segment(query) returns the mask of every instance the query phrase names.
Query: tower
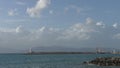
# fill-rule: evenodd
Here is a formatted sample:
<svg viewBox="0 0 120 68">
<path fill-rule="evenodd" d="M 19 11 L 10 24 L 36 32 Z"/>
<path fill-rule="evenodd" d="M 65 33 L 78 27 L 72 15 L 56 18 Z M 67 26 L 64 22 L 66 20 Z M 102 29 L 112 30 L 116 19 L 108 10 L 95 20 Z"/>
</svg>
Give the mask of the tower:
<svg viewBox="0 0 120 68">
<path fill-rule="evenodd" d="M 98 48 L 96 48 L 96 53 L 100 53 L 102 51 Z"/>
<path fill-rule="evenodd" d="M 116 54 L 116 50 L 114 49 L 113 48 L 112 54 Z"/>
<path fill-rule="evenodd" d="M 31 47 L 29 50 L 29 53 L 32 53 L 33 52 Z"/>
</svg>

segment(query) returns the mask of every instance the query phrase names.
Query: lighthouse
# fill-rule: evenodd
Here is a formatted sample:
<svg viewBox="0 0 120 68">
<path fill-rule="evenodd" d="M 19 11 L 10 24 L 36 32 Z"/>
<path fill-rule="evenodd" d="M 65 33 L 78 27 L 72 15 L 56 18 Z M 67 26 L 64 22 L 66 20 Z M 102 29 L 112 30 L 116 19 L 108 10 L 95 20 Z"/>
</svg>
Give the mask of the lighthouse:
<svg viewBox="0 0 120 68">
<path fill-rule="evenodd" d="M 116 50 L 114 49 L 113 48 L 112 54 L 116 54 Z"/>
<path fill-rule="evenodd" d="M 30 48 L 29 51 L 29 53 L 33 53 L 32 48 Z"/>
</svg>

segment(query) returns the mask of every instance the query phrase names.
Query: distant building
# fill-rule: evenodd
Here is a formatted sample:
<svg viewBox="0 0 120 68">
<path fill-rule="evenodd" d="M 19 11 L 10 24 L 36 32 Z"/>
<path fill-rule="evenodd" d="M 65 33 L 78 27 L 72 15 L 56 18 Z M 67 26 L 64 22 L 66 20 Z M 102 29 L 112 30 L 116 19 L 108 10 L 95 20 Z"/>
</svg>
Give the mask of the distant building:
<svg viewBox="0 0 120 68">
<path fill-rule="evenodd" d="M 96 48 L 96 53 L 98 54 L 102 54 L 107 53 L 105 51 L 99 48 Z"/>
</svg>

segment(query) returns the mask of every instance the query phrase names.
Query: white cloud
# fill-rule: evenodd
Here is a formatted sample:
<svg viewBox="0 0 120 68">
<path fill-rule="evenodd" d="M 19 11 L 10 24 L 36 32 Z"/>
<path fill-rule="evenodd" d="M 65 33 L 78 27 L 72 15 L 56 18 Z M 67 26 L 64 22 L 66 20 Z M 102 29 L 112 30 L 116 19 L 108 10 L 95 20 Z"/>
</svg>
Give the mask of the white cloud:
<svg viewBox="0 0 120 68">
<path fill-rule="evenodd" d="M 54 28 L 50 27 L 50 28 L 44 26 L 37 29 L 31 30 L 27 30 L 22 26 L 21 25 L 15 28 L 11 29 L 6 29 L 0 28 L 0 41 L 1 45 L 0 46 L 4 46 L 12 48 L 23 49 L 25 49 L 38 46 L 63 46 L 68 47 L 66 46 L 73 47 L 99 47 L 97 46 L 105 47 L 103 46 L 110 47 L 118 47 L 120 43 L 120 29 L 113 29 L 113 26 L 109 26 L 106 24 L 102 22 L 97 22 L 93 20 L 92 19 L 92 22 L 90 18 L 83 23 L 78 23 L 72 25 L 72 26 L 65 28 L 67 29 Z M 106 28 L 99 28 L 104 24 Z"/>
<path fill-rule="evenodd" d="M 15 29 L 16 31 L 16 33 L 18 33 L 22 31 L 21 28 L 23 27 L 21 25 L 19 26 Z"/>
<path fill-rule="evenodd" d="M 115 28 L 118 28 L 118 24 L 116 23 L 115 22 L 112 26 Z"/>
<path fill-rule="evenodd" d="M 78 24 L 76 24 L 67 29 L 69 28 L 63 32 L 63 36 L 59 37 L 60 39 L 68 39 L 69 40 L 69 39 L 79 39 L 79 40 L 87 40 L 90 39 L 91 36 L 90 36 L 90 33 L 94 33 L 94 32 L 97 32 L 97 30 L 96 29 L 94 29 L 94 24 L 92 24 L 94 22 L 89 18 L 86 19 L 86 23 L 78 23 Z M 92 24 L 92 25 L 88 25 L 88 24 Z M 86 24 L 86 23 L 88 23 Z"/>
<path fill-rule="evenodd" d="M 94 22 L 89 16 L 86 20 L 86 24 L 90 25 L 91 23 L 91 25 L 95 23 Z"/>
<path fill-rule="evenodd" d="M 96 25 L 101 27 L 104 28 L 105 28 L 105 24 L 102 22 L 97 22 Z"/>
<path fill-rule="evenodd" d="M 28 13 L 30 17 L 39 17 L 41 13 L 43 10 L 44 8 L 45 10 L 46 6 L 47 8 L 50 3 L 50 0 L 38 0 L 38 1 L 35 6 L 31 8 L 27 8 L 27 13 Z"/>
<path fill-rule="evenodd" d="M 14 16 L 18 15 L 17 10 L 18 9 L 10 9 L 12 10 L 8 11 L 8 15 L 10 16 Z"/>
</svg>

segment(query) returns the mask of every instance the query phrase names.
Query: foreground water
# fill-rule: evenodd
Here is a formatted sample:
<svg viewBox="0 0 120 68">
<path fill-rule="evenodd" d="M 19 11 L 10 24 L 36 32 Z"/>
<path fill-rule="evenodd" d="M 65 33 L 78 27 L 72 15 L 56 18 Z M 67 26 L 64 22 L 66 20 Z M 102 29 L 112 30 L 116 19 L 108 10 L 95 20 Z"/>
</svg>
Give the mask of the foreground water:
<svg viewBox="0 0 120 68">
<path fill-rule="evenodd" d="M 103 57 L 120 56 L 120 55 L 104 54 L 54 54 L 38 55 L 28 55 L 12 54 L 0 54 L 0 68 L 120 68 L 118 65 L 118 67 L 114 66 L 105 67 L 104 65 L 103 67 L 92 65 L 86 65 L 82 64 L 82 62 L 91 60 L 97 57 Z"/>
</svg>

